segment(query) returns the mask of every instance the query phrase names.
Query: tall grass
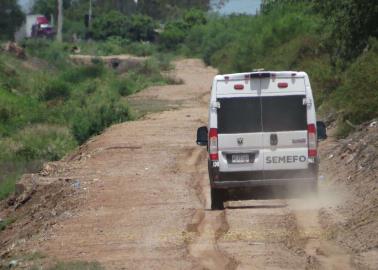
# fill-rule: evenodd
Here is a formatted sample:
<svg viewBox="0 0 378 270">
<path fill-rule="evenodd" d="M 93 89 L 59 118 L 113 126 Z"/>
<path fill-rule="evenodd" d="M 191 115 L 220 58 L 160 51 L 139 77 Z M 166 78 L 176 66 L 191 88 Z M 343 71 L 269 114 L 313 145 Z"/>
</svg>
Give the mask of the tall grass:
<svg viewBox="0 0 378 270">
<path fill-rule="evenodd" d="M 127 104 L 122 97 L 136 92 L 150 85 L 166 83 L 166 79 L 160 74 L 160 70 L 169 68 L 169 61 L 165 56 L 153 57 L 142 65 L 125 74 L 119 74 L 105 67 L 99 60 L 87 66 L 78 66 L 70 62 L 68 58 L 71 46 L 67 44 L 61 44 L 44 40 L 30 40 L 25 43 L 28 59 L 27 63 L 4 52 L 0 52 L 0 197 L 1 200 L 13 191 L 15 182 L 24 172 L 37 172 L 45 161 L 58 160 L 71 150 L 92 136 L 100 133 L 107 127 L 114 123 L 118 123 L 133 119 Z"/>
</svg>

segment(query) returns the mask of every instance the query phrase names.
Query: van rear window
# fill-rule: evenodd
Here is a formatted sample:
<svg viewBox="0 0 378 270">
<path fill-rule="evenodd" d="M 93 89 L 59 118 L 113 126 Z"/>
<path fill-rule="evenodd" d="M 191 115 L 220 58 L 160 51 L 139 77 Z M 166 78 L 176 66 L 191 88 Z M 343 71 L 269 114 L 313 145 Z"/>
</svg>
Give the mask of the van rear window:
<svg viewBox="0 0 378 270">
<path fill-rule="evenodd" d="M 279 96 L 269 97 L 262 97 L 262 128 L 264 132 L 290 131 L 299 130 L 307 130 L 307 107 L 303 104 L 303 100 L 306 96 L 300 95 L 298 96 L 285 96 L 277 97 Z"/>
<path fill-rule="evenodd" d="M 220 103 L 220 107 L 218 110 L 218 132 L 225 134 L 238 133 L 242 133 L 261 132 L 261 102 L 259 97 L 250 97 L 246 98 L 242 97 L 243 98 L 223 98 L 218 100 Z"/>
<path fill-rule="evenodd" d="M 220 107 L 218 110 L 218 132 L 222 134 L 242 133 L 263 132 L 273 132 L 284 131 L 303 130 L 307 130 L 307 110 L 305 105 L 303 105 L 303 95 L 296 96 L 288 96 L 258 97 L 224 98 L 218 100 L 220 103 Z"/>
</svg>

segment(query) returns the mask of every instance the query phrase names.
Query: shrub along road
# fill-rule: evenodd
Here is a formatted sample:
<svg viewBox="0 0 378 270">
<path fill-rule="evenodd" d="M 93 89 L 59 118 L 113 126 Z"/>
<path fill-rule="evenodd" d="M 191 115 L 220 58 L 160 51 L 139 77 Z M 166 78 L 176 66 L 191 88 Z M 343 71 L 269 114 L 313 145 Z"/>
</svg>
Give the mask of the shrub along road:
<svg viewBox="0 0 378 270">
<path fill-rule="evenodd" d="M 185 82 L 181 85 L 152 87 L 134 96 L 133 100 L 151 101 L 162 100 L 164 104 L 176 106 L 176 109 L 148 114 L 142 120 L 115 125 L 91 140 L 63 162 L 64 166 L 70 168 L 70 177 L 78 179 L 74 187 L 81 190 L 81 206 L 71 215 L 62 215 L 46 230 L 42 230 L 23 244 L 23 250 L 38 250 L 52 258 L 67 260 L 99 261 L 107 269 L 317 269 L 352 269 L 353 255 L 327 240 L 324 225 L 320 220 L 320 209 L 334 206 L 341 202 L 334 193 L 330 197 L 327 188 L 323 188 L 319 197 L 310 196 L 302 199 L 253 200 L 240 202 L 228 202 L 225 211 L 209 211 L 209 189 L 205 149 L 195 146 L 196 127 L 206 123 L 210 83 L 217 71 L 204 65 L 198 60 L 189 59 L 176 62 L 176 75 Z"/>
</svg>

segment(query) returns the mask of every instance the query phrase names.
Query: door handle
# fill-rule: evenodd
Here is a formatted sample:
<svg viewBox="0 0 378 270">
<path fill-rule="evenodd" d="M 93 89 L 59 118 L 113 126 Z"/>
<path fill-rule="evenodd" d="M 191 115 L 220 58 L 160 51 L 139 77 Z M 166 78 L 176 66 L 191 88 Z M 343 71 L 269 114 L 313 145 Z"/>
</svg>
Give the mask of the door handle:
<svg viewBox="0 0 378 270">
<path fill-rule="evenodd" d="M 272 146 L 276 146 L 278 143 L 278 138 L 277 134 L 271 134 L 270 137 L 270 143 Z"/>
</svg>

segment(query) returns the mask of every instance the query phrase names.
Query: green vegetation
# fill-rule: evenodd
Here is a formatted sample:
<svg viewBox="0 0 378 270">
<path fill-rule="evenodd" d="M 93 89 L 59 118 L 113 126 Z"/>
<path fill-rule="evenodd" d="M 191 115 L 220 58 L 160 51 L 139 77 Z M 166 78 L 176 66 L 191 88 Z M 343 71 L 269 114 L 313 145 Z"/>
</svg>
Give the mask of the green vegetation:
<svg viewBox="0 0 378 270">
<path fill-rule="evenodd" d="M 344 0 L 331 1 L 327 0 L 318 1 L 266 0 L 263 2 L 261 14 L 257 16 L 236 15 L 226 16 L 208 15 L 206 21 L 197 22 L 189 27 L 185 27 L 185 16 L 168 23 L 160 39 L 160 46 L 164 49 L 173 49 L 185 55 L 201 57 L 207 64 L 217 67 L 221 73 L 228 73 L 245 71 L 261 68 L 268 70 L 304 70 L 309 74 L 315 94 L 316 103 L 322 115 L 339 123 L 340 137 L 345 136 L 354 129 L 353 126 L 378 117 L 377 82 L 376 77 L 378 66 L 377 44 L 378 33 L 375 25 L 378 14 L 377 4 L 370 1 Z"/>
<path fill-rule="evenodd" d="M 72 40 L 73 36 L 84 38 L 93 35 L 97 40 L 106 38 L 115 35 L 129 39 L 130 41 L 147 40 L 153 40 L 155 36 L 154 29 L 159 28 L 159 23 L 163 23 L 168 19 L 174 19 L 183 15 L 188 9 L 193 8 L 205 11 L 209 10 L 210 0 L 194 0 L 188 1 L 166 0 L 154 0 L 156 1 L 140 0 L 136 4 L 134 0 L 100 0 L 92 1 L 94 20 L 91 28 L 89 25 L 85 26 L 85 16 L 88 12 L 89 5 L 88 0 L 63 0 L 65 18 L 64 27 L 64 36 L 65 40 Z M 33 12 L 43 14 L 49 17 L 53 13 L 56 19 L 56 0 L 36 0 L 33 8 Z"/>
<path fill-rule="evenodd" d="M 4 198 L 14 190 L 14 183 L 23 172 L 36 172 L 45 161 L 52 161 L 61 159 L 66 153 L 85 141 L 92 136 L 98 134 L 111 124 L 133 119 L 128 106 L 121 97 L 129 95 L 151 85 L 164 84 L 170 81 L 161 75 L 161 70 L 170 68 L 169 63 L 169 58 L 161 54 L 153 56 L 149 59 L 125 73 L 120 73 L 105 66 L 101 61 L 96 59 L 90 65 L 75 65 L 68 59 L 70 45 L 65 43 L 61 44 L 44 40 L 29 40 L 24 45 L 30 60 L 26 61 L 20 60 L 9 54 L 0 52 L 0 195 L 0 199 Z"/>
<path fill-rule="evenodd" d="M 147 42 L 132 42 L 126 39 L 116 36 L 112 36 L 103 41 L 99 40 L 95 42 L 79 42 L 76 44 L 80 49 L 82 54 L 94 55 L 101 56 L 113 55 L 126 54 L 131 54 L 137 56 L 149 56 L 153 55 L 157 53 L 156 47 L 154 44 Z"/>
<path fill-rule="evenodd" d="M 155 22 L 151 17 L 139 14 L 135 14 L 128 17 L 124 15 L 118 11 L 111 11 L 93 19 L 93 25 L 91 31 L 94 38 L 98 40 L 105 40 L 110 37 L 118 37 L 134 41 L 152 41 L 154 38 L 154 30 L 157 26 Z"/>
<path fill-rule="evenodd" d="M 8 225 L 12 224 L 15 220 L 13 218 L 10 218 L 0 221 L 0 231 L 4 230 Z"/>
<path fill-rule="evenodd" d="M 22 23 L 24 19 L 24 15 L 22 12 L 17 0 L 2 0 L 0 3 L 0 40 L 3 39 L 12 39 L 13 35 L 16 30 Z"/>
<path fill-rule="evenodd" d="M 173 21 L 168 22 L 165 26 L 164 31 L 160 35 L 160 46 L 164 49 L 169 50 L 176 49 L 178 45 L 186 40 L 186 37 L 193 27 L 197 26 L 201 26 L 206 24 L 207 20 L 204 12 L 199 10 L 191 9 L 184 13 L 181 19 Z"/>
</svg>

